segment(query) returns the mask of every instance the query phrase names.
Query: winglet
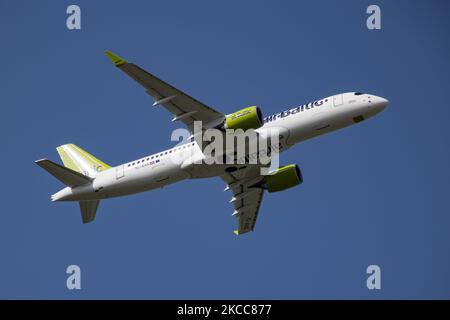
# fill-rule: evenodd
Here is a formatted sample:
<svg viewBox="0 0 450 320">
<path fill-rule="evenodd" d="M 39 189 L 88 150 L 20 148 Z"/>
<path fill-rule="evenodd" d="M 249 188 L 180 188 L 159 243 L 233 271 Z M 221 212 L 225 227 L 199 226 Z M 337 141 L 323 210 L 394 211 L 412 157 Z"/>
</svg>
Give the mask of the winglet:
<svg viewBox="0 0 450 320">
<path fill-rule="evenodd" d="M 117 67 L 123 66 L 122 65 L 127 63 L 127 61 L 123 59 L 111 52 L 107 50 L 106 49 L 105 53 L 115 65 Z"/>
<path fill-rule="evenodd" d="M 237 235 L 239 235 L 239 231 L 238 230 L 234 230 L 234 233 Z"/>
</svg>

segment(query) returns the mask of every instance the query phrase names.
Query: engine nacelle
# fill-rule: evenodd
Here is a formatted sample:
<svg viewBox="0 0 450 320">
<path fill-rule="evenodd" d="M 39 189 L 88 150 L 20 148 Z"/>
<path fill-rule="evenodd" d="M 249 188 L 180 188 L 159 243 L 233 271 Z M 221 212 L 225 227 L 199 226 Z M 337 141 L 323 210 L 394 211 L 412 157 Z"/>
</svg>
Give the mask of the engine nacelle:
<svg viewBox="0 0 450 320">
<path fill-rule="evenodd" d="M 226 129 L 235 129 L 233 130 L 240 129 L 244 130 L 253 129 L 257 129 L 263 125 L 263 118 L 262 113 L 257 106 L 252 106 L 240 110 L 236 112 L 226 116 L 224 127 Z"/>
<path fill-rule="evenodd" d="M 279 168 L 276 172 L 271 175 L 266 175 L 264 178 L 264 182 L 266 189 L 270 192 L 275 192 L 282 191 L 300 184 L 303 182 L 302 174 L 298 165 L 294 164 L 290 164 Z"/>
</svg>

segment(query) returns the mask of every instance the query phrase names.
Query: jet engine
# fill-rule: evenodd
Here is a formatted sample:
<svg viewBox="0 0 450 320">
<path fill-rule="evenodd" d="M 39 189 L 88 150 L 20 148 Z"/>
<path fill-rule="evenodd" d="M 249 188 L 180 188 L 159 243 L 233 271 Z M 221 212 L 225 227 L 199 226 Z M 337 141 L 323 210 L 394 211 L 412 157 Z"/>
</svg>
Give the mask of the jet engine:
<svg viewBox="0 0 450 320">
<path fill-rule="evenodd" d="M 226 116 L 224 124 L 224 129 L 240 129 L 244 130 L 253 129 L 257 129 L 263 125 L 263 118 L 262 113 L 257 106 L 251 106 L 246 108 L 245 108 Z"/>
<path fill-rule="evenodd" d="M 302 174 L 298 165 L 294 164 L 290 164 L 279 168 L 271 175 L 266 175 L 264 178 L 264 187 L 270 192 L 275 192 L 282 191 L 300 184 L 303 182 Z"/>
</svg>

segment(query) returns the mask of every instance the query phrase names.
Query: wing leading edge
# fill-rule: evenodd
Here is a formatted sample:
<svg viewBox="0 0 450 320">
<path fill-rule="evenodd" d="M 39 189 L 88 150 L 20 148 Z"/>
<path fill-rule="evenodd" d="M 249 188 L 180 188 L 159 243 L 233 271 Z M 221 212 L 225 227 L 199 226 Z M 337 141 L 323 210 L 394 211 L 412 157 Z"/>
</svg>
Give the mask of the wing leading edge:
<svg viewBox="0 0 450 320">
<path fill-rule="evenodd" d="M 173 121 L 181 121 L 193 132 L 193 121 L 202 121 L 204 125 L 218 123 L 224 119 L 224 115 L 210 107 L 170 85 L 140 67 L 121 58 L 109 51 L 105 51 L 106 54 L 116 66 L 136 81 L 145 88 L 147 93 L 155 99 L 153 106 L 161 105 L 174 115 Z"/>
</svg>

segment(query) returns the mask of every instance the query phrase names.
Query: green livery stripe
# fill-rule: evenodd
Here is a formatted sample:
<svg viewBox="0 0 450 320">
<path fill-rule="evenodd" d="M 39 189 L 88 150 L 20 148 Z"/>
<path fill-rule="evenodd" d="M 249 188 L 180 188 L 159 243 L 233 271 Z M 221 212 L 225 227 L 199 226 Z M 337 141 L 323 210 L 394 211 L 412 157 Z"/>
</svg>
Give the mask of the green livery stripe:
<svg viewBox="0 0 450 320">
<path fill-rule="evenodd" d="M 78 172 L 83 173 L 83 172 L 76 162 L 72 159 L 72 158 L 63 148 L 63 146 L 59 146 L 61 147 L 57 147 L 57 151 L 60 156 L 60 157 L 63 162 L 64 166 L 68 168 Z"/>
<path fill-rule="evenodd" d="M 80 173 L 85 174 L 92 176 L 98 172 L 106 170 L 112 167 L 77 146 L 73 144 L 68 144 L 57 147 L 57 150 L 64 164 L 64 166 Z"/>
<path fill-rule="evenodd" d="M 93 165 L 100 166 L 101 166 L 101 169 L 98 171 L 102 171 L 110 168 L 112 167 L 92 155 L 75 145 L 72 144 L 71 147 L 72 147 L 88 162 Z"/>
</svg>

